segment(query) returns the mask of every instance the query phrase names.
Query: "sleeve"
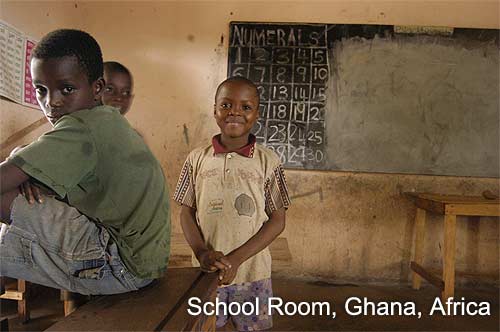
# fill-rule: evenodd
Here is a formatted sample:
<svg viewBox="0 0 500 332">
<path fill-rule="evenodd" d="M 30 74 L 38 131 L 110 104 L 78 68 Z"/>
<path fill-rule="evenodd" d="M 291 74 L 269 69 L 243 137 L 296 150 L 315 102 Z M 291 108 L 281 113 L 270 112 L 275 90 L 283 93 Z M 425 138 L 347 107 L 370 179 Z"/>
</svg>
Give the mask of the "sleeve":
<svg viewBox="0 0 500 332">
<path fill-rule="evenodd" d="M 265 210 L 268 215 L 277 210 L 281 208 L 286 208 L 290 205 L 290 201 L 283 167 L 280 163 L 273 171 L 268 179 L 266 179 L 265 186 Z"/>
<path fill-rule="evenodd" d="M 10 161 L 31 177 L 42 183 L 48 187 L 61 197 L 65 197 L 70 190 L 78 185 L 80 181 L 94 171 L 97 161 L 97 152 L 95 144 L 88 128 L 82 123 L 76 119 L 71 117 L 65 117 L 64 120 L 60 121 L 53 130 L 44 134 L 36 141 L 30 144 L 19 151 L 9 158 Z"/>
<path fill-rule="evenodd" d="M 188 206 L 196 209 L 196 204 L 195 183 L 194 179 L 193 168 L 190 156 L 188 156 L 182 168 L 175 191 L 173 197 L 174 201 L 178 202 L 179 204 Z"/>
</svg>

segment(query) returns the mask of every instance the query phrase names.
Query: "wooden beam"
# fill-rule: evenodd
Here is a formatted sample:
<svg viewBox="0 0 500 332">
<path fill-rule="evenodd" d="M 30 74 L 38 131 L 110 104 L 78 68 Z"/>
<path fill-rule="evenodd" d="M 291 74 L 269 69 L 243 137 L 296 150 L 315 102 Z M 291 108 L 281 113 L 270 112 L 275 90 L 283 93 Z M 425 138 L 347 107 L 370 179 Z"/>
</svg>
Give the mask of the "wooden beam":
<svg viewBox="0 0 500 332">
<path fill-rule="evenodd" d="M 500 216 L 500 204 L 496 203 L 488 204 L 456 204 L 450 203 L 452 204 L 446 204 L 445 214 L 450 215 L 476 216 Z"/>
<path fill-rule="evenodd" d="M 430 283 L 438 288 L 442 291 L 444 288 L 444 281 L 430 273 L 426 270 L 420 265 L 412 261 L 410 264 L 410 268 L 415 272 L 419 274 L 419 275 Z"/>
<path fill-rule="evenodd" d="M 218 273 L 200 273 L 200 275 L 190 288 L 178 302 L 176 306 L 158 325 L 154 331 L 215 331 L 215 323 L 216 317 L 215 315 L 209 316 L 202 314 L 198 316 L 191 316 L 188 312 L 188 302 L 190 298 L 196 297 L 201 300 L 201 304 L 208 302 L 214 302 L 216 297 L 216 290 L 218 286 Z"/>
<path fill-rule="evenodd" d="M 431 212 L 439 214 L 444 214 L 445 208 L 444 210 L 444 205 L 443 203 L 430 200 L 418 197 L 417 198 L 415 202 L 415 203 L 417 207 L 425 210 Z"/>
<path fill-rule="evenodd" d="M 2 150 L 7 147 L 11 145 L 17 141 L 43 125 L 47 123 L 47 118 L 43 117 L 38 120 L 34 122 L 20 130 L 8 137 L 5 141 L 0 144 L 0 150 Z"/>
</svg>

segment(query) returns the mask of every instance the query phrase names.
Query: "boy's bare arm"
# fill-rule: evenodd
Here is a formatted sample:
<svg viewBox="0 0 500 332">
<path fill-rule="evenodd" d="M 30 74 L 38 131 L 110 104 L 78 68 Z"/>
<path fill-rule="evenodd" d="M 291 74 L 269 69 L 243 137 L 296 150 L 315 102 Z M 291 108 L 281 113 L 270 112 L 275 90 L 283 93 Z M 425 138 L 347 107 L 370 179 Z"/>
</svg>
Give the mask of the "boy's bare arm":
<svg viewBox="0 0 500 332">
<path fill-rule="evenodd" d="M 34 203 L 36 201 L 40 203 L 42 202 L 41 192 L 39 188 L 33 184 L 29 180 L 22 183 L 19 187 L 21 193 L 27 200 L 30 204 Z M 10 157 L 13 157 L 16 153 L 20 151 L 28 145 L 29 144 L 25 144 L 18 146 L 13 149 L 10 154 Z"/>
<path fill-rule="evenodd" d="M 28 175 L 18 167 L 12 163 L 8 161 L 3 161 L 5 162 L 0 163 L 0 194 L 4 194 L 15 190 L 22 184 L 29 179 Z"/>
<path fill-rule="evenodd" d="M 272 212 L 269 220 L 263 225 L 259 231 L 244 244 L 227 255 L 226 257 L 231 265 L 231 268 L 220 272 L 221 284 L 230 284 L 235 278 L 238 267 L 245 261 L 265 248 L 280 234 L 281 234 L 285 227 L 285 208 L 282 208 Z"/>
<path fill-rule="evenodd" d="M 18 187 L 30 177 L 19 168 L 13 164 L 7 161 L 0 163 L 0 219 L 6 222 L 10 219 L 12 202 L 17 196 L 19 192 Z"/>
<path fill-rule="evenodd" d="M 213 272 L 219 269 L 221 270 L 225 270 L 230 267 L 229 263 L 222 252 L 209 249 L 204 242 L 201 232 L 196 221 L 196 209 L 183 205 L 182 204 L 180 216 L 181 226 L 186 240 L 192 249 L 199 262 L 202 269 L 207 272 Z"/>
</svg>

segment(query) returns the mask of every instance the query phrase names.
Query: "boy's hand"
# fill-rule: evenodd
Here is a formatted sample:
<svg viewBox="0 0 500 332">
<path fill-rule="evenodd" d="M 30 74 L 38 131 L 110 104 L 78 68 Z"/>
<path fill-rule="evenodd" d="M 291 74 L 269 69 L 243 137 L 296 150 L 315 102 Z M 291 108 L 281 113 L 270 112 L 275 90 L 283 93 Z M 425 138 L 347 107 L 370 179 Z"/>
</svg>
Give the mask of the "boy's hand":
<svg viewBox="0 0 500 332">
<path fill-rule="evenodd" d="M 42 197 L 40 189 L 35 185 L 28 180 L 21 184 L 19 188 L 21 194 L 25 197 L 27 201 L 31 204 L 35 203 L 35 201 L 39 203 L 42 203 Z"/>
<path fill-rule="evenodd" d="M 231 284 L 234 279 L 235 279 L 238 269 L 241 264 L 241 262 L 233 256 L 232 257 L 230 253 L 227 257 L 226 255 L 225 258 L 230 264 L 230 268 L 224 270 L 220 270 L 219 273 L 219 285 L 227 285 Z"/>
<path fill-rule="evenodd" d="M 214 272 L 218 270 L 226 270 L 231 268 L 231 264 L 227 258 L 223 253 L 219 251 L 209 250 L 205 250 L 200 253 L 197 256 L 202 271 L 207 272 Z"/>
</svg>

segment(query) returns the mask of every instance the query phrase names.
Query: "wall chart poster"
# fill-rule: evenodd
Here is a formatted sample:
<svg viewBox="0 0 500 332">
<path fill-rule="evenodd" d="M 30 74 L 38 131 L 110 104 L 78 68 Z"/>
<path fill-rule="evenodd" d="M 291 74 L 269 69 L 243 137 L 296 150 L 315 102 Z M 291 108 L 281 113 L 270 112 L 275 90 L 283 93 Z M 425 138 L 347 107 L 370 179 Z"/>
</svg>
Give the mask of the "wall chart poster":
<svg viewBox="0 0 500 332">
<path fill-rule="evenodd" d="M 31 53 L 36 43 L 33 38 L 28 37 L 21 32 L 0 19 L 0 95 L 22 105 L 34 108 L 39 108 L 36 100 L 35 91 L 32 85 L 30 70 L 30 61 Z"/>
</svg>

